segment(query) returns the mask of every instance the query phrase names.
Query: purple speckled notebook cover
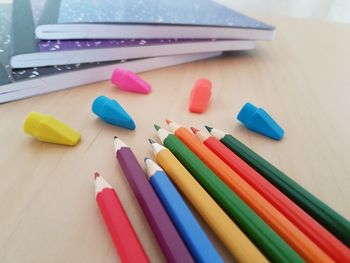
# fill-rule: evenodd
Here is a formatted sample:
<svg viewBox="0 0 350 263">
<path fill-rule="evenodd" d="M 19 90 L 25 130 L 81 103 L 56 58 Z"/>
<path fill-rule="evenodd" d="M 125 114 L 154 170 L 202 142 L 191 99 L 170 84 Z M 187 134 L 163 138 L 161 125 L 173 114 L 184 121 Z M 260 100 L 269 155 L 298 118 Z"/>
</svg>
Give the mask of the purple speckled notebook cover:
<svg viewBox="0 0 350 263">
<path fill-rule="evenodd" d="M 38 48 L 39 52 L 49 52 L 54 51 L 73 50 L 88 49 L 111 48 L 134 47 L 141 46 L 164 45 L 171 44 L 190 43 L 194 42 L 211 41 L 217 41 L 214 39 L 112 39 L 108 40 L 104 39 L 105 40 L 42 40 L 38 41 Z"/>
</svg>

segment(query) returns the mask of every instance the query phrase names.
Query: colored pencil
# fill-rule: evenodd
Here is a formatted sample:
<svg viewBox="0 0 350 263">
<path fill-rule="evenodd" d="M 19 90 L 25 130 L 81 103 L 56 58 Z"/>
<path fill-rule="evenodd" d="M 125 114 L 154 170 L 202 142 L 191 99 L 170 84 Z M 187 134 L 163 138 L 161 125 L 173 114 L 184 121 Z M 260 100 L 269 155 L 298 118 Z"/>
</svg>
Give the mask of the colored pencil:
<svg viewBox="0 0 350 263">
<path fill-rule="evenodd" d="M 192 257 L 175 228 L 147 179 L 147 177 L 130 148 L 116 136 L 114 139 L 116 157 L 129 184 L 134 193 L 137 200 L 157 240 L 159 245 L 163 252 L 168 262 L 174 262 L 178 263 L 189 262 L 194 262 Z"/>
<path fill-rule="evenodd" d="M 307 261 L 311 262 L 315 260 L 318 262 L 333 262 L 324 251 L 323 251 L 302 232 L 282 214 L 262 196 L 223 161 L 206 147 L 196 136 L 183 126 L 181 126 L 174 122 L 168 121 L 168 125 L 178 138 L 195 154 L 234 192 L 259 216 L 277 233 L 300 255 Z"/>
<path fill-rule="evenodd" d="M 152 149 L 158 163 L 163 168 L 170 178 L 190 203 L 211 229 L 213 232 L 235 258 L 239 262 L 268 262 L 262 254 L 238 227 L 227 215 L 221 208 L 176 158 L 169 150 L 157 143 L 152 142 Z"/>
<path fill-rule="evenodd" d="M 276 233 L 246 204 L 211 170 L 184 144 L 173 134 L 164 129 L 160 129 L 156 124 L 154 128 L 158 129 L 157 133 L 164 146 L 168 148 L 215 200 L 246 234 L 265 255 L 270 261 L 277 262 L 301 262 L 303 261 L 295 251 Z"/>
<path fill-rule="evenodd" d="M 150 158 L 145 159 L 146 170 L 151 184 L 156 193 L 173 222 L 185 243 L 194 257 L 195 261 L 201 263 L 224 262 L 209 239 L 178 192 L 164 171 L 154 162 Z"/>
<path fill-rule="evenodd" d="M 350 248 L 350 222 L 300 185 L 285 174 L 262 157 L 249 148 L 231 135 L 222 131 L 206 126 L 207 130 L 216 138 L 226 145 L 230 150 L 234 152 L 271 183 L 291 199 L 316 220 L 346 245 Z"/>
<path fill-rule="evenodd" d="M 350 262 L 350 250 L 308 214 L 298 206 L 268 181 L 223 144 L 217 139 L 212 136 L 206 131 L 200 131 L 194 128 L 191 128 L 196 137 L 202 141 L 205 145 L 228 165 L 232 169 L 273 205 L 294 224 L 323 250 L 334 260 L 338 262 Z"/>
<path fill-rule="evenodd" d="M 114 245 L 118 252 L 120 258 L 123 263 L 128 263 L 139 262 L 141 263 L 150 262 L 132 226 L 114 189 L 97 173 L 95 173 L 95 195 L 98 206 L 112 238 Z"/>
</svg>

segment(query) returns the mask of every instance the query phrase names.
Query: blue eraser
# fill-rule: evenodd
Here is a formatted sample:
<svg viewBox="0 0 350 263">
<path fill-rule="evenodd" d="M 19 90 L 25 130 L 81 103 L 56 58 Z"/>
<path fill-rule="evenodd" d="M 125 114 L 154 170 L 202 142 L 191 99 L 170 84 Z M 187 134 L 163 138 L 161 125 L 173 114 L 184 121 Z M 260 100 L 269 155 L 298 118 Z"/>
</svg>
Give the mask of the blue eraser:
<svg viewBox="0 0 350 263">
<path fill-rule="evenodd" d="M 262 108 L 258 108 L 252 104 L 248 102 L 243 106 L 238 115 L 237 119 L 245 125 L 248 129 L 276 140 L 280 140 L 284 135 L 284 131 L 266 111 Z"/>
<path fill-rule="evenodd" d="M 108 98 L 109 97 L 103 96 L 98 96 L 94 101 L 92 105 L 92 111 L 100 118 L 104 121 L 110 124 L 128 129 L 133 130 L 136 128 L 135 124 L 131 117 L 129 115 L 116 100 Z"/>
</svg>

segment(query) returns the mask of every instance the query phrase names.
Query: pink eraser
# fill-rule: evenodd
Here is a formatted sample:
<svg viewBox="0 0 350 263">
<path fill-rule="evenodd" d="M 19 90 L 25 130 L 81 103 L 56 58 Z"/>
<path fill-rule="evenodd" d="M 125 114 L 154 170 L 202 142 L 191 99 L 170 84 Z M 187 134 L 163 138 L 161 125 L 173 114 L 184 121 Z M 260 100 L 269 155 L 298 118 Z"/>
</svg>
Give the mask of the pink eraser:
<svg viewBox="0 0 350 263">
<path fill-rule="evenodd" d="M 111 81 L 121 89 L 127 91 L 146 94 L 150 92 L 151 90 L 151 86 L 141 78 L 134 73 L 124 69 L 118 68 L 114 70 Z"/>
<path fill-rule="evenodd" d="M 205 78 L 201 78 L 196 81 L 194 86 L 191 91 L 189 109 L 190 111 L 196 113 L 201 113 L 205 111 L 208 105 L 211 96 L 211 92 L 212 86 L 211 81 Z"/>
</svg>

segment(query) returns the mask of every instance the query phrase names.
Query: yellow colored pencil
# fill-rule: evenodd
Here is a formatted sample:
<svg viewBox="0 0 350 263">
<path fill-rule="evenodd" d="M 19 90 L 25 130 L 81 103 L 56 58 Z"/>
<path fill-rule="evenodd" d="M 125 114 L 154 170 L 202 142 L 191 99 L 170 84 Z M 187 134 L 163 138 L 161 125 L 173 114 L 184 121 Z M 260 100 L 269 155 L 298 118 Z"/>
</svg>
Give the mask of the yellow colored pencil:
<svg viewBox="0 0 350 263">
<path fill-rule="evenodd" d="M 176 158 L 170 151 L 161 145 L 150 140 L 153 152 L 158 163 L 165 171 L 182 193 L 192 205 L 204 220 L 233 256 L 240 262 L 268 262 L 264 256 L 238 227 L 225 213 L 219 206 Z"/>
</svg>

